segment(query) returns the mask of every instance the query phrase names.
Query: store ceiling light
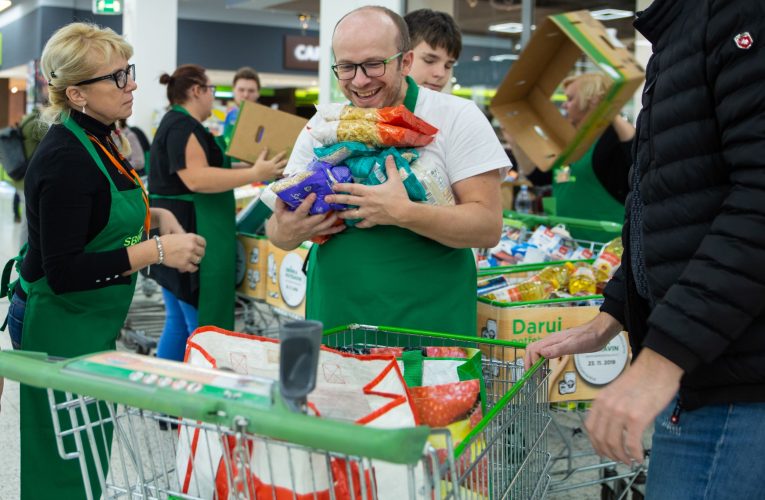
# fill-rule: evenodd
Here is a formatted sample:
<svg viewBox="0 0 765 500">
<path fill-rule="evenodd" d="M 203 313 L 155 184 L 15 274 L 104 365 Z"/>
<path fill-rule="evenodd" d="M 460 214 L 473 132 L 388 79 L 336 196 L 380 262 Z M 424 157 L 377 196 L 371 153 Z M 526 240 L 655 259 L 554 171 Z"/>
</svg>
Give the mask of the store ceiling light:
<svg viewBox="0 0 765 500">
<path fill-rule="evenodd" d="M 509 33 L 513 34 L 522 33 L 523 29 L 523 24 L 515 22 L 505 23 L 492 25 L 488 26 L 490 31 L 505 33 Z"/>
<path fill-rule="evenodd" d="M 629 18 L 634 16 L 634 12 L 625 10 L 607 8 L 591 11 L 590 13 L 593 18 L 602 21 L 608 21 L 625 18 Z"/>
<path fill-rule="evenodd" d="M 12 6 L 12 1 L 10 0 L 0 0 L 0 12 L 1 12 Z"/>
</svg>

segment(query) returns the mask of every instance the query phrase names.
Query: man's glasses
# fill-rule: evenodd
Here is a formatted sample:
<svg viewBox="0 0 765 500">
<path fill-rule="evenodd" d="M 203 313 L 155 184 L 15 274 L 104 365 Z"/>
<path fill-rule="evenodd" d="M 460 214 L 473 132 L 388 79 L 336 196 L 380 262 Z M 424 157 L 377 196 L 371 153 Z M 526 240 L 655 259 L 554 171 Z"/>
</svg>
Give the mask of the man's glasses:
<svg viewBox="0 0 765 500">
<path fill-rule="evenodd" d="M 209 88 L 212 94 L 214 95 L 216 91 L 217 88 L 216 85 L 202 85 L 202 87 L 207 88 Z"/>
<path fill-rule="evenodd" d="M 331 67 L 334 73 L 339 80 L 349 80 L 354 78 L 359 67 L 360 67 L 364 75 L 371 78 L 384 76 L 387 63 L 392 61 L 401 56 L 404 52 L 400 52 L 384 60 L 371 61 L 355 64 L 357 63 L 346 63 L 336 64 Z"/>
<path fill-rule="evenodd" d="M 131 80 L 135 81 L 135 64 L 130 64 L 127 68 L 119 70 L 114 73 L 107 75 L 86 80 L 80 82 L 74 85 L 83 85 L 95 83 L 104 80 L 113 80 L 118 89 L 123 89 L 127 84 L 129 76 Z"/>
</svg>

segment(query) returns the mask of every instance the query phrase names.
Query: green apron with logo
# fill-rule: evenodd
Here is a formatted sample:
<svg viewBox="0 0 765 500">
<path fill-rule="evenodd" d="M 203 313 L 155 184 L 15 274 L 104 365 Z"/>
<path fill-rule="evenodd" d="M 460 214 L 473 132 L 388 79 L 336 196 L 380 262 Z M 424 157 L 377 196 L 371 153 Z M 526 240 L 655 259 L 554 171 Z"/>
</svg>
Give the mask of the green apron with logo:
<svg viewBox="0 0 765 500">
<path fill-rule="evenodd" d="M 22 350 L 47 352 L 50 356 L 72 357 L 105 350 L 113 350 L 132 300 L 136 279 L 134 273 L 130 284 L 110 286 L 92 290 L 55 294 L 49 286 L 45 277 L 33 282 L 20 281 L 27 295 L 22 338 Z M 82 474 L 77 460 L 62 460 L 58 454 L 47 392 L 21 384 L 20 391 L 21 470 L 21 499 L 36 500 L 54 498 L 69 500 L 85 498 Z M 146 209 L 141 187 L 123 192 L 117 189 L 91 142 L 77 123 L 67 116 L 63 125 L 71 131 L 88 152 L 110 184 L 111 202 L 108 222 L 102 231 L 84 247 L 88 253 L 117 250 L 135 242 L 135 235 L 142 235 Z M 94 498 L 99 498 L 101 490 L 94 464 L 90 459 L 88 470 Z M 108 473 L 108 446 L 104 448 L 102 435 L 98 427 L 96 433 L 104 474 Z M 64 440 L 66 451 L 74 451 L 74 439 L 70 436 Z M 110 443 L 112 432 L 111 424 L 103 427 L 106 441 Z M 58 412 L 62 419 L 62 429 L 70 428 L 68 415 Z M 101 414 L 108 415 L 105 403 L 99 403 Z M 90 414 L 92 420 L 99 417 L 92 404 Z M 85 443 L 88 458 L 92 456 L 89 445 Z M 57 400 L 63 400 L 63 395 L 57 392 Z"/>
<path fill-rule="evenodd" d="M 553 190 L 556 206 L 556 215 L 566 217 L 590 220 L 615 222 L 620 224 L 624 222 L 625 207 L 613 198 L 602 185 L 595 175 L 592 164 L 592 156 L 597 143 L 597 140 L 580 159 L 570 164 L 569 169 L 569 174 L 558 180 L 559 172 L 554 176 Z M 573 238 L 591 241 L 606 242 L 619 235 L 601 231 L 571 227 L 569 229 Z"/>
<path fill-rule="evenodd" d="M 476 335 L 476 266 L 471 250 L 452 248 L 403 228 L 391 225 L 360 229 L 350 226 L 323 244 L 313 246 L 308 257 L 306 318 L 322 321 L 326 328 L 353 323 L 402 327 L 468 335 Z M 418 88 L 412 79 L 407 77 L 408 88 L 404 104 L 413 113 L 417 100 Z"/>
<path fill-rule="evenodd" d="M 236 205 L 233 189 L 219 193 L 194 193 L 179 195 L 164 195 L 150 194 L 151 199 L 179 199 L 193 203 L 196 217 L 196 233 L 205 238 L 206 242 L 205 256 L 199 266 L 199 284 L 198 321 L 199 326 L 211 325 L 230 330 L 234 329 L 234 318 L 236 275 Z M 214 140 L 223 153 L 224 163 L 221 168 L 231 168 L 231 159 L 225 155 L 226 148 L 224 138 L 217 135 Z M 190 116 L 189 112 L 181 106 L 175 105 L 170 109 Z"/>
</svg>

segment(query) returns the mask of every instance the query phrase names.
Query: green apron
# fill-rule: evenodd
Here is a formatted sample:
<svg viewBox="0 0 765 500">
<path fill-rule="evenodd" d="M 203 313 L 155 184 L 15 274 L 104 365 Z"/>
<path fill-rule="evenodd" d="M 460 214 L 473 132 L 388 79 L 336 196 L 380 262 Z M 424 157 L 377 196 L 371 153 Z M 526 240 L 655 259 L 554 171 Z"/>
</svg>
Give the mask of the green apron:
<svg viewBox="0 0 765 500">
<path fill-rule="evenodd" d="M 471 250 L 451 248 L 398 226 L 376 226 L 368 229 L 349 227 L 322 245 L 314 245 L 308 257 L 307 280 L 306 318 L 322 321 L 325 328 L 354 323 L 394 326 L 468 335 L 476 335 L 476 267 Z M 408 88 L 404 104 L 413 113 L 417 101 L 418 87 L 412 79 L 407 76 Z"/>
<path fill-rule="evenodd" d="M 22 350 L 47 352 L 50 356 L 71 357 L 106 350 L 113 350 L 131 303 L 137 275 L 133 273 L 130 285 L 116 285 L 92 290 L 55 294 L 50 288 L 45 277 L 30 283 L 21 280 L 27 299 L 23 325 Z M 58 454 L 46 390 L 20 385 L 21 477 L 21 498 L 27 500 L 57 498 L 66 500 L 85 498 L 82 475 L 77 460 L 62 460 Z M 134 243 L 143 234 L 146 209 L 141 187 L 123 192 L 117 189 L 91 142 L 77 123 L 67 116 L 63 125 L 71 131 L 88 152 L 109 182 L 112 201 L 107 225 L 85 248 L 85 252 L 101 252 L 119 249 Z M 94 465 L 89 459 L 89 475 L 95 498 L 99 498 L 101 489 Z M 101 434 L 97 432 L 100 455 L 105 468 L 108 458 L 108 449 L 104 449 Z M 112 428 L 104 425 L 105 441 L 110 444 Z M 70 436 L 64 442 L 68 451 L 74 450 L 73 440 Z M 69 426 L 68 417 L 60 413 L 64 430 Z M 97 418 L 96 409 L 91 407 L 91 418 Z M 105 404 L 101 404 L 101 413 L 108 415 Z M 63 400 L 63 395 L 57 392 L 57 400 Z"/>
<path fill-rule="evenodd" d="M 233 189 L 219 193 L 193 193 L 181 195 L 164 195 L 150 194 L 151 199 L 179 199 L 193 203 L 196 217 L 196 233 L 205 238 L 206 242 L 205 256 L 199 266 L 199 281 L 198 326 L 212 325 L 224 329 L 233 330 L 236 280 L 236 205 Z M 221 136 L 216 136 L 214 140 L 223 153 L 224 163 L 221 168 L 231 168 L 230 158 L 225 155 L 225 142 Z M 189 112 L 181 106 L 175 105 L 170 109 L 190 116 Z"/>
<path fill-rule="evenodd" d="M 558 179 L 558 172 L 554 177 L 553 190 L 556 206 L 556 215 L 580 219 L 615 222 L 620 224 L 624 222 L 625 207 L 611 196 L 596 177 L 592 164 L 592 156 L 597 143 L 597 140 L 579 160 L 570 164 L 568 178 Z M 618 235 L 601 231 L 579 228 L 569 227 L 572 237 L 577 239 L 603 242 L 608 241 Z"/>
</svg>

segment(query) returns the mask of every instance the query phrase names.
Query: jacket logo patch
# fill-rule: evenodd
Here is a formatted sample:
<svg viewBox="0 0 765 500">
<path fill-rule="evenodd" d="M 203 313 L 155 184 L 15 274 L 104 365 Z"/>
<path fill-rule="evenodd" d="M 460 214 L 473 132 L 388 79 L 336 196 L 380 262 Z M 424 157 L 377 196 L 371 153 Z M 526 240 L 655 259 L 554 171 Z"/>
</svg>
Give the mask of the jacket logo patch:
<svg viewBox="0 0 765 500">
<path fill-rule="evenodd" d="M 746 50 L 750 49 L 753 44 L 753 39 L 749 32 L 744 32 L 739 34 L 734 37 L 734 41 L 737 47 L 741 49 Z"/>
</svg>

